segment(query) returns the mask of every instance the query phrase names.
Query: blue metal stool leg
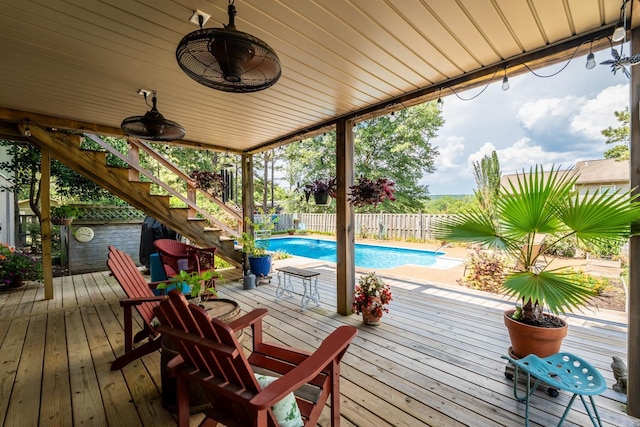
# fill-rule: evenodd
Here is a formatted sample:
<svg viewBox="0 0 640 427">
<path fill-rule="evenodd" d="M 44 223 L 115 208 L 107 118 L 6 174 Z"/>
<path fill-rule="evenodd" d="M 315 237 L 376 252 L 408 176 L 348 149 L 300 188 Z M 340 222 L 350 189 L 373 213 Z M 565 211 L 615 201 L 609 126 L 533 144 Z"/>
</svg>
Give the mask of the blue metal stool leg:
<svg viewBox="0 0 640 427">
<path fill-rule="evenodd" d="M 528 427 L 529 425 L 529 398 L 535 391 L 538 387 L 541 381 L 537 378 L 532 388 L 531 385 L 531 375 L 527 371 L 527 387 L 526 394 L 522 396 L 518 396 L 518 387 L 517 389 L 519 370 L 518 365 L 514 365 L 514 380 L 513 378 L 514 395 L 515 399 L 520 402 L 525 403 L 525 426 Z"/>
</svg>

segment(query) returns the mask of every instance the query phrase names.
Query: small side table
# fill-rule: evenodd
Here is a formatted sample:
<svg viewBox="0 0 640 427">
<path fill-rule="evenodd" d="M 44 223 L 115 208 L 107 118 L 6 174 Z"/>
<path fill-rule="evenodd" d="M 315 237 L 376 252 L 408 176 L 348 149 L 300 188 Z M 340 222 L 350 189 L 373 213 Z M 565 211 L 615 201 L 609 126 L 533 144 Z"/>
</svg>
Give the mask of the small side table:
<svg viewBox="0 0 640 427">
<path fill-rule="evenodd" d="M 318 307 L 320 304 L 320 296 L 317 287 L 317 281 L 320 274 L 319 272 L 293 267 L 284 267 L 276 269 L 278 278 L 278 286 L 276 290 L 276 302 L 278 302 L 283 296 L 285 292 L 291 297 L 293 296 L 293 291 L 294 289 L 291 281 L 291 277 L 296 277 L 301 279 L 304 287 L 304 291 L 301 302 L 301 311 L 305 310 L 310 301 L 314 301 Z"/>
</svg>

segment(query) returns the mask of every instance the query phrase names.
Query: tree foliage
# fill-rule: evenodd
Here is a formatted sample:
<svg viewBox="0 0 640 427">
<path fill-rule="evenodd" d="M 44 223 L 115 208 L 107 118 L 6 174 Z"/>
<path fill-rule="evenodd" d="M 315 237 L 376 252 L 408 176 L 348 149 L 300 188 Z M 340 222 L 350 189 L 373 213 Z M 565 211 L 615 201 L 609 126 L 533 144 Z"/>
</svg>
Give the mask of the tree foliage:
<svg viewBox="0 0 640 427">
<path fill-rule="evenodd" d="M 387 178 L 396 183 L 395 202 L 386 201 L 378 206 L 377 210 L 388 212 L 408 212 L 417 211 L 423 208 L 422 200 L 428 198 L 428 187 L 418 183 L 423 175 L 434 171 L 434 161 L 439 152 L 430 143 L 444 122 L 437 107 L 429 104 L 422 104 L 396 112 L 394 115 L 380 116 L 358 123 L 354 129 L 355 149 L 355 177 L 365 177 L 372 180 Z M 286 146 L 284 157 L 287 163 L 285 174 L 288 184 L 294 189 L 301 188 L 305 183 L 316 179 L 334 177 L 336 164 L 335 153 L 336 144 L 335 133 L 330 132 Z M 371 206 L 362 208 L 361 212 L 377 208 Z"/>
<path fill-rule="evenodd" d="M 494 150 L 490 155 L 486 155 L 479 161 L 473 163 L 474 173 L 474 177 L 478 188 L 474 192 L 481 208 L 492 214 L 495 202 L 499 194 L 500 190 L 501 169 L 496 151 Z"/>
<path fill-rule="evenodd" d="M 606 137 L 606 144 L 613 144 L 614 146 L 604 152 L 604 157 L 608 159 L 627 160 L 630 158 L 630 113 L 628 107 L 621 111 L 614 111 L 614 115 L 619 123 L 619 127 L 609 127 L 601 131 L 602 135 Z"/>
</svg>

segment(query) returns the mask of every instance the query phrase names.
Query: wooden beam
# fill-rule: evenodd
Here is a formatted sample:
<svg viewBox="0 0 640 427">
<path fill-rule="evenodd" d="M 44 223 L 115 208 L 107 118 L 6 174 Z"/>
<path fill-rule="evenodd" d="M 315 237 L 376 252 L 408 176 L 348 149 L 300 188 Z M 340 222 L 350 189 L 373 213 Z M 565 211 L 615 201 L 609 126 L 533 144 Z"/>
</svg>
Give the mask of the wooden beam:
<svg viewBox="0 0 640 427">
<path fill-rule="evenodd" d="M 337 310 L 339 314 L 346 315 L 351 314 L 351 306 L 355 284 L 355 251 L 354 208 L 348 200 L 348 192 L 354 181 L 354 160 L 355 154 L 353 132 L 354 120 L 342 120 L 337 123 L 336 132 L 336 174 L 337 180 L 336 211 L 337 274 Z"/>
<path fill-rule="evenodd" d="M 627 363 L 628 369 L 627 402 L 627 411 L 632 417 L 640 418 L 640 236 L 635 236 L 630 238 L 629 257 L 629 281 L 627 298 L 629 302 L 628 339 Z M 638 193 L 640 184 L 640 69 L 636 67 L 631 67 L 630 96 L 630 185 L 634 192 Z M 632 55 L 640 54 L 640 27 L 631 31 L 631 47 Z"/>
<path fill-rule="evenodd" d="M 59 130 L 65 130 L 74 133 L 82 133 L 85 131 L 102 136 L 108 136 L 126 139 L 129 137 L 119 128 L 93 123 L 74 120 L 8 108 L 0 107 L 0 122 L 15 123 L 26 121 L 32 121 L 38 123 L 41 127 Z M 178 140 L 176 141 L 166 142 L 163 144 L 192 148 L 241 154 L 241 150 L 233 150 L 227 147 L 205 144 L 201 142 L 188 140 Z"/>
</svg>

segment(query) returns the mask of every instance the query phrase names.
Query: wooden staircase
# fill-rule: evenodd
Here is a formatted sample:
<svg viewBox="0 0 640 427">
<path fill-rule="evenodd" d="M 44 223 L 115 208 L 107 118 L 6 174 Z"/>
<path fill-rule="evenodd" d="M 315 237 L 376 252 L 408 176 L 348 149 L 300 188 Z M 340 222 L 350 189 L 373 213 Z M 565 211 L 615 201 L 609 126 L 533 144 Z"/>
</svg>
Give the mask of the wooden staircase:
<svg viewBox="0 0 640 427">
<path fill-rule="evenodd" d="M 151 182 L 141 182 L 135 178 L 138 174 L 131 174 L 131 168 L 117 167 L 106 165 L 106 159 L 107 153 L 103 151 L 93 151 L 80 148 L 81 136 L 49 132 L 32 122 L 28 125 L 32 135 L 31 140 L 41 147 L 49 149 L 52 157 L 81 174 L 133 206 L 189 239 L 192 243 L 204 247 L 214 247 L 218 248 L 216 255 L 236 266 L 242 266 L 242 252 L 235 249 L 233 237 L 221 236 L 221 230 L 205 227 L 205 219 L 192 217 L 193 209 L 188 207 L 181 208 L 171 207 L 169 203 L 171 196 L 151 194 Z"/>
</svg>

